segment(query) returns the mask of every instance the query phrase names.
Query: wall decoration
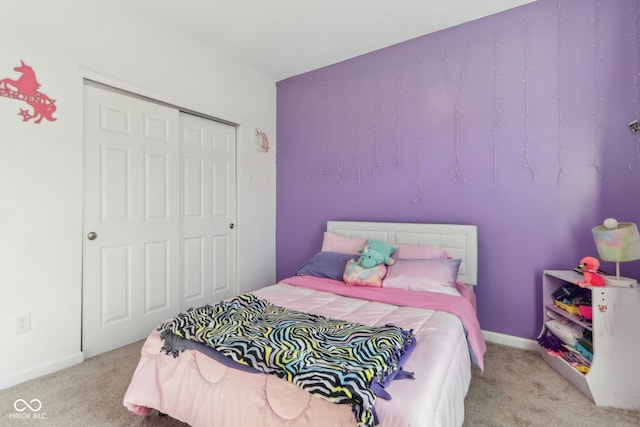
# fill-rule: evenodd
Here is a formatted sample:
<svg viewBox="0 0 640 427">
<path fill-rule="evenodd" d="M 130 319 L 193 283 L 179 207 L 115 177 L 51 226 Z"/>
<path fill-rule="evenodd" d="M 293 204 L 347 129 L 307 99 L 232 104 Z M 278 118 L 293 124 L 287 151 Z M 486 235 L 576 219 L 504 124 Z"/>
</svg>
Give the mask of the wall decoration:
<svg viewBox="0 0 640 427">
<path fill-rule="evenodd" d="M 604 100 L 600 92 L 599 82 L 600 78 L 600 63 L 604 58 L 601 52 L 599 40 L 602 31 L 600 21 L 600 2 L 596 0 L 594 14 L 594 41 L 592 46 L 594 53 L 593 59 L 594 61 L 593 89 L 594 95 L 594 104 L 592 116 L 593 118 L 593 131 L 592 142 L 594 146 L 593 166 L 599 178 L 603 177 L 600 169 L 601 153 L 603 150 L 600 146 L 598 138 L 598 132 L 603 124 L 599 117 L 600 106 Z M 634 18 L 637 20 L 637 16 Z"/>
<path fill-rule="evenodd" d="M 322 83 L 323 100 L 322 121 L 322 129 L 323 133 L 322 144 L 322 157 L 321 162 L 320 173 L 325 176 L 330 175 L 331 171 L 328 165 L 328 143 L 327 139 L 328 125 L 328 116 L 329 112 L 328 103 L 328 90 L 327 77 L 324 75 Z"/>
<path fill-rule="evenodd" d="M 33 110 L 20 108 L 19 114 L 23 117 L 24 122 L 35 119 L 34 123 L 38 124 L 45 118 L 50 121 L 55 121 L 53 114 L 56 110 L 55 100 L 38 91 L 41 85 L 37 81 L 35 73 L 31 67 L 26 64 L 21 59 L 21 64 L 13 69 L 21 75 L 15 80 L 8 78 L 0 79 L 0 96 L 25 101 Z"/>
<path fill-rule="evenodd" d="M 497 36 L 495 32 L 493 32 L 493 47 L 491 59 L 492 65 L 491 69 L 493 73 L 493 104 L 494 109 L 493 116 L 492 132 L 493 146 L 493 163 L 492 186 L 492 190 L 497 193 L 498 164 L 498 151 L 499 147 L 498 136 L 498 127 L 502 124 L 500 116 L 501 111 L 500 84 L 501 77 L 497 65 L 497 55 L 500 45 L 497 40 Z M 497 194 L 497 200 L 500 201 L 500 195 Z"/>
<path fill-rule="evenodd" d="M 378 74 L 377 70 L 374 76 L 373 89 L 372 87 L 373 95 L 374 110 L 373 125 L 373 134 L 374 156 L 374 160 L 372 170 L 372 175 L 375 176 L 377 171 L 382 168 L 382 163 L 379 157 L 380 151 L 378 135 L 378 125 L 380 117 L 380 107 L 378 99 Z"/>
<path fill-rule="evenodd" d="M 360 84 L 358 80 L 354 81 L 355 101 L 354 111 L 355 121 L 355 165 L 356 183 L 361 183 L 360 147 L 361 143 L 360 136 Z"/>
<path fill-rule="evenodd" d="M 418 55 L 416 59 L 416 69 L 417 101 L 416 110 L 417 114 L 416 133 L 416 175 L 417 195 L 412 201 L 423 204 L 424 202 L 422 183 L 422 128 L 423 124 L 422 117 L 422 98 L 424 94 L 424 89 L 422 79 L 422 66 L 421 57 Z"/>
<path fill-rule="evenodd" d="M 563 142 L 563 125 L 564 121 L 563 117 L 562 88 L 564 84 L 562 80 L 561 52 L 564 46 L 564 43 L 562 33 L 562 27 L 563 19 L 562 15 L 561 4 L 558 4 L 557 19 L 557 51 L 555 60 L 556 64 L 557 85 L 556 90 L 557 122 L 557 130 L 555 135 L 558 143 L 557 154 L 558 171 L 557 175 L 556 184 L 559 188 L 561 177 L 564 171 L 563 162 L 563 153 L 565 146 Z"/>
<path fill-rule="evenodd" d="M 522 153 L 522 167 L 526 169 L 530 172 L 532 180 L 535 180 L 535 174 L 529 160 L 529 148 L 531 140 L 532 139 L 529 127 L 530 112 L 529 99 L 530 94 L 529 85 L 529 80 L 530 72 L 532 68 L 529 64 L 529 42 L 528 19 L 524 18 L 524 30 L 523 35 L 524 39 L 523 43 L 524 59 L 524 76 L 522 80 L 524 87 L 524 122 L 523 126 L 525 133 L 525 138 L 521 149 Z"/>
<path fill-rule="evenodd" d="M 602 30 L 612 18 L 603 0 L 590 0 L 586 8 L 578 8 L 582 21 L 576 18 L 574 0 L 559 0 L 486 33 L 449 41 L 448 35 L 395 54 L 388 60 L 364 64 L 358 69 L 332 67 L 291 78 L 279 84 L 279 92 L 287 93 L 292 100 L 285 103 L 295 117 L 294 125 L 282 124 L 290 133 L 279 144 L 301 154 L 297 160 L 308 179 L 336 177 L 336 184 L 368 184 L 367 180 L 383 173 L 405 181 L 409 201 L 422 204 L 434 190 L 431 183 L 435 177 L 459 184 L 476 185 L 479 175 L 498 203 L 511 191 L 509 174 L 533 182 L 538 180 L 539 170 L 544 163 L 544 181 L 550 176 L 554 187 L 562 188 L 573 177 L 576 158 L 571 152 L 582 142 L 581 154 L 597 178 L 604 179 L 603 162 L 612 158 L 612 153 L 603 154 L 607 139 L 601 135 L 607 126 L 602 114 L 611 92 L 601 82 L 606 47 L 614 35 Z M 630 101 L 638 118 L 640 109 L 640 0 L 623 0 L 636 7 L 628 10 L 627 50 L 634 59 Z M 580 142 L 569 132 L 582 109 L 587 109 L 587 129 Z M 582 57 L 587 53 L 589 61 L 586 74 L 574 79 L 572 57 Z M 634 153 L 625 159 L 625 166 L 637 168 L 640 163 L 640 132 L 635 135 Z M 444 176 L 434 176 L 441 164 L 440 157 L 445 163 Z M 589 95 L 576 106 L 574 99 L 578 95 Z M 580 40 L 578 51 L 572 46 Z"/>
<path fill-rule="evenodd" d="M 467 60 L 468 50 L 468 45 L 465 44 L 460 73 L 456 83 L 453 78 L 448 66 L 449 60 L 443 47 L 440 51 L 443 67 L 449 93 L 454 109 L 454 125 L 455 135 L 453 152 L 455 157 L 455 164 L 450 170 L 453 175 L 454 182 L 464 182 L 463 169 L 463 162 L 461 158 L 460 137 L 460 127 L 462 107 L 461 102 L 461 96 L 463 87 L 465 72 L 465 65 Z M 454 82 L 456 84 L 454 89 Z"/>
<path fill-rule="evenodd" d="M 306 119 L 307 141 L 307 158 L 308 162 L 306 176 L 308 178 L 310 177 L 313 169 L 313 140 L 312 125 L 311 127 L 312 120 L 311 116 L 313 95 L 312 79 L 310 77 L 308 80 L 308 97 L 306 105 Z"/>
<path fill-rule="evenodd" d="M 640 65 L 639 67 L 640 54 L 639 50 L 640 46 L 640 38 L 638 20 L 638 1 L 636 0 L 634 9 L 630 10 L 631 14 L 634 18 L 634 26 L 633 31 L 630 35 L 633 39 L 634 49 L 633 72 L 633 84 L 631 88 L 631 93 L 632 97 L 631 102 L 634 106 L 634 117 L 639 117 L 640 111 L 640 98 L 639 87 Z M 640 159 L 640 136 L 638 132 L 633 132 L 636 138 L 635 155 L 628 165 L 628 169 L 631 170 L 634 162 Z"/>
<path fill-rule="evenodd" d="M 400 153 L 401 153 L 403 149 L 403 145 L 401 141 L 400 134 L 400 118 L 401 100 L 401 96 L 403 92 L 400 85 L 400 69 L 398 65 L 395 74 L 395 125 L 394 130 L 395 152 L 395 156 L 394 163 L 401 172 L 403 170 L 403 166 Z"/>
<path fill-rule="evenodd" d="M 254 138 L 254 142 L 256 145 L 256 149 L 259 151 L 264 152 L 268 152 L 270 147 L 268 138 L 267 134 L 256 129 L 255 132 Z"/>
<path fill-rule="evenodd" d="M 344 133 L 345 129 L 344 104 L 344 82 L 342 77 L 339 83 L 340 90 L 339 91 L 339 102 L 340 134 L 339 141 L 340 149 L 339 166 L 337 175 L 337 179 L 338 183 L 342 183 L 342 181 L 346 176 L 345 167 L 345 148 Z"/>
</svg>

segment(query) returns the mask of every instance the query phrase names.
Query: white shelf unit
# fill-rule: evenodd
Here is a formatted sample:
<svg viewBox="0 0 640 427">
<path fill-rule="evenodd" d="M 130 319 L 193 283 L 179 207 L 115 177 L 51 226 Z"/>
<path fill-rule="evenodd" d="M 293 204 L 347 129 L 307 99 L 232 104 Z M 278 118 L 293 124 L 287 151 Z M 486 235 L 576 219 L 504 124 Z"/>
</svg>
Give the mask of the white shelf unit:
<svg viewBox="0 0 640 427">
<path fill-rule="evenodd" d="M 596 405 L 629 409 L 640 409 L 640 289 L 636 287 L 628 288 L 606 286 L 600 287 L 589 287 L 591 291 L 593 318 L 591 322 L 585 321 L 556 306 L 553 301 L 553 293 L 563 285 L 582 279 L 582 275 L 570 270 L 545 270 L 542 277 L 543 315 L 543 323 L 539 337 L 550 333 L 544 323 L 548 319 L 546 312 L 551 310 L 592 331 L 593 347 L 593 357 L 589 373 L 583 374 L 562 358 L 548 354 L 547 350 L 540 345 L 540 352 L 543 358 L 550 366 L 592 400 Z"/>
</svg>

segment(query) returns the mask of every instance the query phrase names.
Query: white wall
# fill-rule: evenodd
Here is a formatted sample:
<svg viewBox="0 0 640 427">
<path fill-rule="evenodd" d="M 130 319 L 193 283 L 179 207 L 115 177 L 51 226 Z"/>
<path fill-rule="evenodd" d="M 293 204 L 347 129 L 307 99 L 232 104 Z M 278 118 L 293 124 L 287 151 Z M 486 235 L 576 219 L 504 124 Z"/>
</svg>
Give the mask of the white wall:
<svg viewBox="0 0 640 427">
<path fill-rule="evenodd" d="M 4 2 L 0 30 L 0 78 L 16 78 L 20 75 L 12 69 L 23 60 L 33 68 L 41 85 L 40 91 L 57 101 L 56 122 L 22 122 L 19 111 L 26 103 L 0 96 L 0 341 L 4 345 L 0 357 L 0 389 L 82 361 L 81 344 L 82 186 L 83 169 L 82 113 L 83 77 L 90 77 L 186 108 L 238 123 L 238 248 L 240 293 L 273 283 L 275 279 L 275 146 L 267 154 L 256 151 L 252 136 L 255 128 L 266 131 L 275 144 L 275 81 L 219 54 L 196 41 L 151 22 L 142 12 L 129 9 L 125 1 L 58 0 L 30 2 Z M 31 332 L 14 334 L 14 316 L 31 312 Z"/>
</svg>

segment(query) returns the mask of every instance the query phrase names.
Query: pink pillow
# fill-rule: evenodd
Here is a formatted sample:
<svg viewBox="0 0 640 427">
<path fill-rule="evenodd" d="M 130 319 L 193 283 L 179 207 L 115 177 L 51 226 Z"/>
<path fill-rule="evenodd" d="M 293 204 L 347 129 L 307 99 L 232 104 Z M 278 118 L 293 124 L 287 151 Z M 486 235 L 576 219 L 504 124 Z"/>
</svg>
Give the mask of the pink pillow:
<svg viewBox="0 0 640 427">
<path fill-rule="evenodd" d="M 362 249 L 365 243 L 365 239 L 354 239 L 329 232 L 325 232 L 321 251 L 326 251 L 350 254 L 359 254 L 357 249 Z"/>
<path fill-rule="evenodd" d="M 398 259 L 393 265 L 389 266 L 387 274 L 383 281 L 383 287 L 390 288 L 397 288 L 415 291 L 420 291 L 433 292 L 451 295 L 460 296 L 460 294 L 456 287 L 457 277 L 461 259 Z"/>
<path fill-rule="evenodd" d="M 357 264 L 355 260 L 350 260 L 346 263 L 343 277 L 343 281 L 348 285 L 375 287 L 382 287 L 384 278 L 387 272 L 387 268 L 385 264 L 380 264 L 370 268 L 365 268 Z"/>
<path fill-rule="evenodd" d="M 397 250 L 393 255 L 393 259 L 450 259 L 451 257 L 446 249 L 432 246 L 417 245 L 401 244 L 397 245 Z"/>
</svg>

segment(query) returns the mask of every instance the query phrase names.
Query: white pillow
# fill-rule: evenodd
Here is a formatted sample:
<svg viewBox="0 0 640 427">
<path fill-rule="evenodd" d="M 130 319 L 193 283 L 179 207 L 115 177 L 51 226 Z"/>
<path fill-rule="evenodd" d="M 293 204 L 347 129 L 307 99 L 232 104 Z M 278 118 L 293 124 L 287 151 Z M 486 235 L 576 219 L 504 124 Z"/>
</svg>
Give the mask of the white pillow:
<svg viewBox="0 0 640 427">
<path fill-rule="evenodd" d="M 575 347 L 579 339 L 583 338 L 583 330 L 581 326 L 577 324 L 552 319 L 545 322 L 548 329 L 557 337 L 570 346 Z"/>
</svg>

